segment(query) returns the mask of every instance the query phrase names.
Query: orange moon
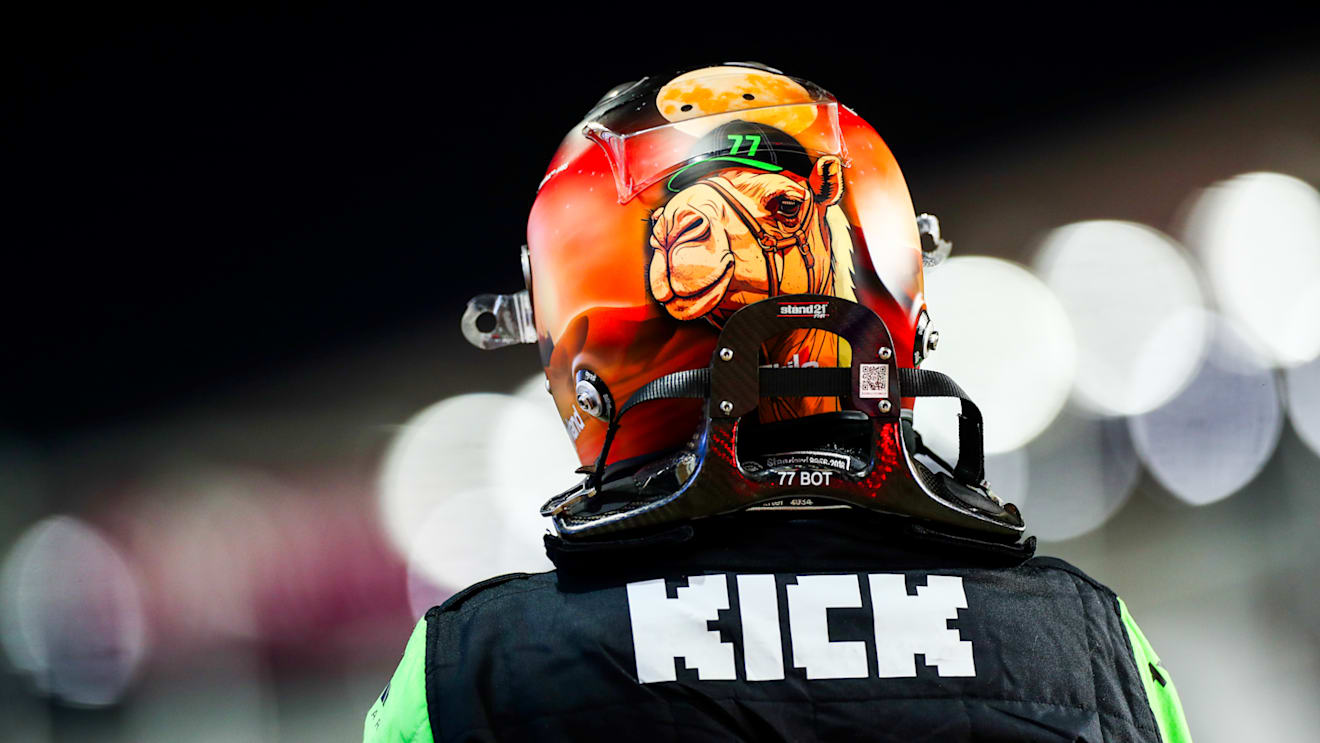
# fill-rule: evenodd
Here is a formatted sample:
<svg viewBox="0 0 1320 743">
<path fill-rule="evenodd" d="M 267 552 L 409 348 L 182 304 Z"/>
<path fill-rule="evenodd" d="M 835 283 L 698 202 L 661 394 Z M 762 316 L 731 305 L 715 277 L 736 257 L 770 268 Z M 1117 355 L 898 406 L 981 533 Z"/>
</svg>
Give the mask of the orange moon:
<svg viewBox="0 0 1320 743">
<path fill-rule="evenodd" d="M 657 94 L 656 105 L 662 116 L 687 133 L 698 136 L 731 118 L 717 115 L 740 112 L 735 118 L 773 126 L 793 136 L 806 129 L 815 121 L 817 114 L 812 96 L 803 86 L 786 76 L 757 69 L 730 66 L 704 68 L 684 73 L 665 84 Z"/>
</svg>

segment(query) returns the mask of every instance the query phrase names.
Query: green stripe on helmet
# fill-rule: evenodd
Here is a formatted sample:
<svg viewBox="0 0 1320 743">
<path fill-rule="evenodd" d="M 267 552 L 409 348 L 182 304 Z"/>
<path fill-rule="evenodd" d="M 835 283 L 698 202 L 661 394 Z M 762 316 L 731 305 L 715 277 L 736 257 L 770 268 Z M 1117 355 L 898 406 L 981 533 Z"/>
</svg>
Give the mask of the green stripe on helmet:
<svg viewBox="0 0 1320 743">
<path fill-rule="evenodd" d="M 714 161 L 727 161 L 752 167 L 774 173 L 784 170 L 782 166 L 760 160 L 728 155 L 721 155 L 697 160 L 686 165 L 675 172 L 667 181 L 666 188 L 673 193 L 681 190 L 673 188 L 673 183 L 682 173 L 695 166 Z"/>
</svg>

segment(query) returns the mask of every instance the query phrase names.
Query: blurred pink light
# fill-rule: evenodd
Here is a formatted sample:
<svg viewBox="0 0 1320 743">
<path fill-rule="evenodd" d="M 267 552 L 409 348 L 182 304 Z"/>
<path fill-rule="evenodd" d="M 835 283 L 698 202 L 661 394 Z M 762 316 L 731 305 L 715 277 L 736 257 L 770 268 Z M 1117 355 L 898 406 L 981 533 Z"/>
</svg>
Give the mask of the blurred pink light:
<svg viewBox="0 0 1320 743">
<path fill-rule="evenodd" d="M 404 566 L 375 525 L 369 481 L 355 472 L 318 470 L 279 480 L 247 470 L 212 470 L 173 478 L 144 489 L 117 509 L 116 525 L 142 567 L 152 620 L 161 645 L 169 647 L 173 661 L 238 642 L 253 643 L 282 655 L 293 654 L 306 659 L 323 656 L 326 643 L 375 642 L 407 621 Z"/>
</svg>

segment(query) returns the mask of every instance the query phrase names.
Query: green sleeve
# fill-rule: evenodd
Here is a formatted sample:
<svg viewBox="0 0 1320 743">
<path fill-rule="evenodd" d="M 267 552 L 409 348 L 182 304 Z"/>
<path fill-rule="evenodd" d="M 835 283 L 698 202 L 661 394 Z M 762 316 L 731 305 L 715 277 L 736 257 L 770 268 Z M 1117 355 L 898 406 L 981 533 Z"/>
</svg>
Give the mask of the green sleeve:
<svg viewBox="0 0 1320 743">
<path fill-rule="evenodd" d="M 411 634 L 398 668 L 367 714 L 364 725 L 363 743 L 433 743 L 426 697 L 425 669 L 427 621 L 423 618 L 416 626 Z"/>
<path fill-rule="evenodd" d="M 1127 633 L 1144 687 L 1147 699 L 1158 726 L 1163 743 L 1191 743 L 1191 737 L 1178 694 L 1168 671 L 1161 667 L 1158 656 L 1130 614 L 1121 597 L 1118 601 L 1121 618 Z"/>
</svg>

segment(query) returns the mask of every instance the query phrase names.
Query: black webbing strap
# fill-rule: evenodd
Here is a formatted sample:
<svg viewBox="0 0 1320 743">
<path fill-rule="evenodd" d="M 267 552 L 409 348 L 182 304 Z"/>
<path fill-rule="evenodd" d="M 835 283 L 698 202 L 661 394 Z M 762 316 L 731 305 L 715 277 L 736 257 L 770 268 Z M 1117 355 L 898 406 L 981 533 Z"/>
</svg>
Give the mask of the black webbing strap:
<svg viewBox="0 0 1320 743">
<path fill-rule="evenodd" d="M 948 376 L 934 371 L 900 367 L 898 371 L 900 391 L 904 397 L 957 397 L 961 402 L 962 411 L 959 415 L 959 450 L 954 472 L 955 479 L 965 483 L 978 484 L 984 481 L 984 448 L 982 415 L 978 408 L 961 388 Z"/>
<path fill-rule="evenodd" d="M 976 484 L 984 480 L 984 464 L 982 418 L 980 411 L 961 388 L 950 378 L 938 372 L 916 369 L 898 368 L 899 388 L 904 397 L 956 397 L 962 402 L 962 412 L 959 416 L 959 453 L 954 475 L 961 481 Z M 607 456 L 623 415 L 636 406 L 653 400 L 686 398 L 705 399 L 710 395 L 710 369 L 705 368 L 676 372 L 654 380 L 637 390 L 616 413 L 609 422 L 601 450 L 590 477 L 597 487 L 604 473 Z M 851 368 L 814 368 L 764 367 L 759 370 L 759 394 L 763 397 L 843 397 L 851 394 Z"/>
<path fill-rule="evenodd" d="M 623 415 L 637 405 L 659 399 L 694 398 L 704 399 L 709 396 L 710 382 L 710 368 L 703 368 L 676 372 L 656 379 L 639 388 L 613 416 L 609 422 L 600 453 L 589 478 L 593 487 L 599 488 L 606 466 L 606 458 Z"/>
</svg>

